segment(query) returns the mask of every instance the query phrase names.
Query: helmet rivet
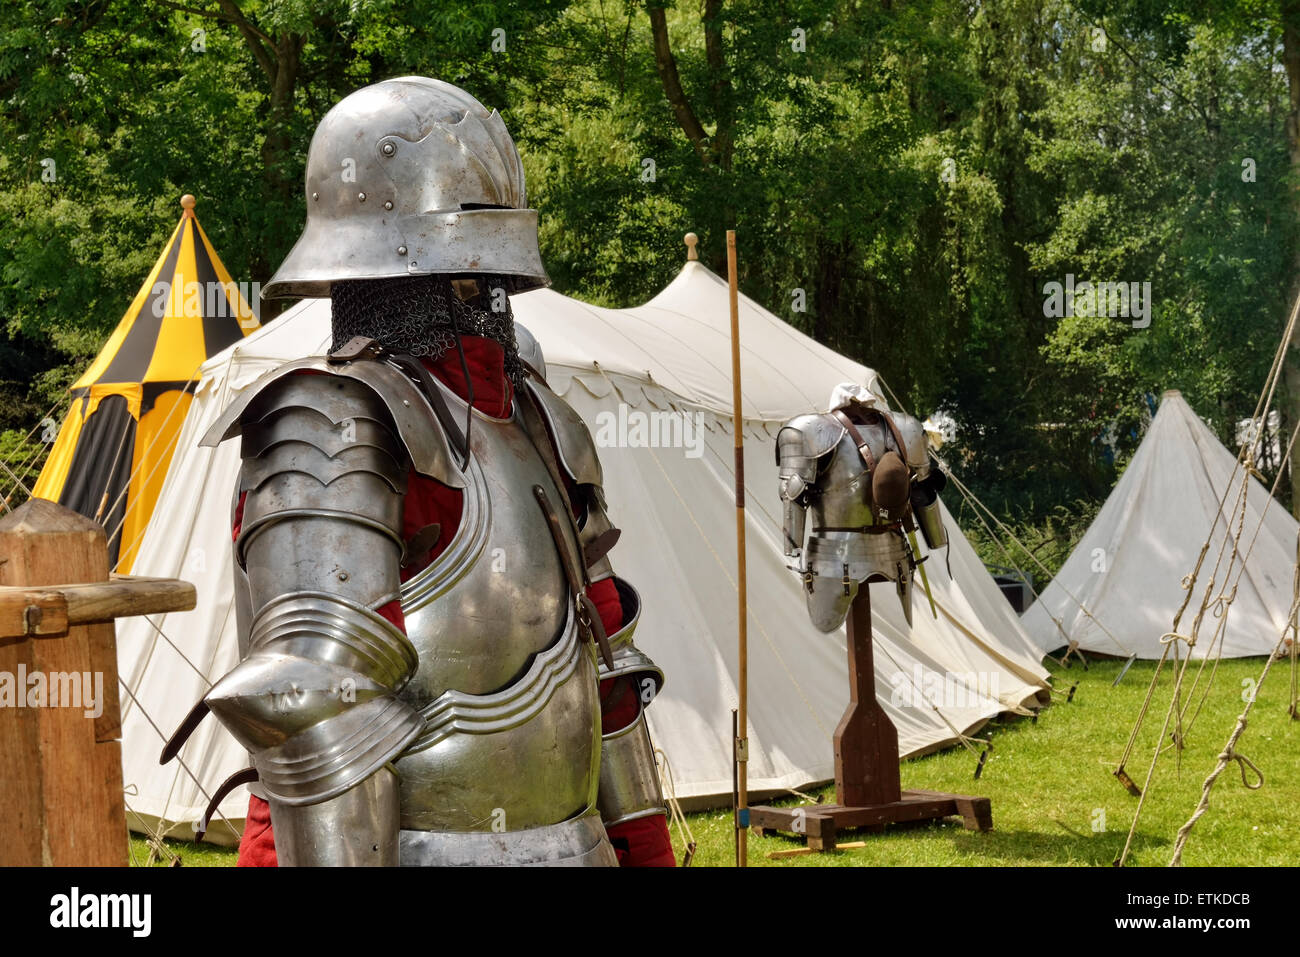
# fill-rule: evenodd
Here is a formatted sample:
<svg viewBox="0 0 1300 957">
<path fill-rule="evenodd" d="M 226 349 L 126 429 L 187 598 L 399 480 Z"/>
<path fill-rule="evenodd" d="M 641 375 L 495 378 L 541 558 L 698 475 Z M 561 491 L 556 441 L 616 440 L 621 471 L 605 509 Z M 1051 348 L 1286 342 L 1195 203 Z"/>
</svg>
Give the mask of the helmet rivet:
<svg viewBox="0 0 1300 957">
<path fill-rule="evenodd" d="M 407 247 L 404 245 L 397 247 L 397 253 L 402 256 L 405 256 L 407 252 Z"/>
<path fill-rule="evenodd" d="M 395 147 L 393 143 L 389 142 L 385 142 L 381 148 L 383 153 L 388 156 L 394 155 Z"/>
<path fill-rule="evenodd" d="M 386 201 L 384 204 L 384 208 L 387 210 L 392 210 L 394 204 L 390 201 Z"/>
<path fill-rule="evenodd" d="M 366 199 L 366 194 L 363 192 L 358 192 L 358 200 L 363 203 Z"/>
</svg>

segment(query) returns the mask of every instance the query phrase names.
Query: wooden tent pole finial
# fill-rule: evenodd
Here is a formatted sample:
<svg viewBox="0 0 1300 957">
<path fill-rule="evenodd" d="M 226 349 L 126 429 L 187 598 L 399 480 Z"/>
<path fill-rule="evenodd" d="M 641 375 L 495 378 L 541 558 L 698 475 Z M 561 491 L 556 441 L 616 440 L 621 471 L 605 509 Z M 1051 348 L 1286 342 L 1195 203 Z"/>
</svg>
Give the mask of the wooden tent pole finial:
<svg viewBox="0 0 1300 957">
<path fill-rule="evenodd" d="M 196 204 L 196 198 L 191 194 L 184 194 L 181 198 L 180 202 L 186 216 L 194 217 L 194 208 Z"/>
<path fill-rule="evenodd" d="M 697 261 L 699 258 L 696 247 L 698 242 L 698 236 L 693 232 L 687 232 L 684 237 L 684 241 L 688 249 L 687 257 L 688 261 Z"/>
</svg>

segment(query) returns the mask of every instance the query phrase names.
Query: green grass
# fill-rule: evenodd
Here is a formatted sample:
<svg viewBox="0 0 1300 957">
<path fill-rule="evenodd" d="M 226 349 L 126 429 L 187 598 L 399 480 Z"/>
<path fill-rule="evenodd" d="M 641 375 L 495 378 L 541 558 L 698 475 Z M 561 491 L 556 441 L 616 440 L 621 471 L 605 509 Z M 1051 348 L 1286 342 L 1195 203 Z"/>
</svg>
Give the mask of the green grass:
<svg viewBox="0 0 1300 957">
<path fill-rule="evenodd" d="M 1137 803 L 1111 776 L 1154 672 L 1154 662 L 1136 662 L 1116 689 L 1110 686 L 1122 663 L 1099 660 L 1089 668 L 1055 669 L 1054 686 L 1064 691 L 1078 681 L 1073 701 L 1066 704 L 1063 694 L 1033 722 L 1021 719 L 987 725 L 979 737 L 991 738 L 995 747 L 978 782 L 973 779 L 976 758 L 960 747 L 903 763 L 902 786 L 985 796 L 992 799 L 994 830 L 988 833 L 967 832 L 958 820 L 919 828 L 891 829 L 880 835 L 846 835 L 842 840 L 866 840 L 866 848 L 769 861 L 767 853 L 801 846 L 794 837 L 749 837 L 751 866 L 893 866 L 1110 865 L 1122 849 Z M 1207 814 L 1197 823 L 1184 852 L 1184 864 L 1214 866 L 1293 866 L 1300 856 L 1300 723 L 1288 717 L 1289 663 L 1278 661 L 1258 699 L 1238 750 L 1257 764 L 1267 779 L 1262 790 L 1246 790 L 1235 763 L 1218 778 Z M 1243 681 L 1257 679 L 1264 659 L 1246 659 L 1221 663 L 1206 705 L 1188 732 L 1181 758 L 1171 749 L 1163 754 L 1134 839 L 1129 864 L 1161 867 L 1168 863 L 1177 832 L 1196 807 L 1202 788 L 1243 707 Z M 698 846 L 693 866 L 726 866 L 734 860 L 730 810 L 688 815 Z M 1168 705 L 1172 682 L 1167 666 L 1127 771 L 1141 785 Z M 233 865 L 234 851 L 171 841 L 167 847 L 189 866 Z M 149 847 L 133 836 L 132 849 L 138 861 L 146 859 Z M 833 801 L 833 788 L 812 792 Z M 1105 830 L 1093 830 L 1103 811 Z M 794 797 L 781 804 L 803 803 Z"/>
</svg>

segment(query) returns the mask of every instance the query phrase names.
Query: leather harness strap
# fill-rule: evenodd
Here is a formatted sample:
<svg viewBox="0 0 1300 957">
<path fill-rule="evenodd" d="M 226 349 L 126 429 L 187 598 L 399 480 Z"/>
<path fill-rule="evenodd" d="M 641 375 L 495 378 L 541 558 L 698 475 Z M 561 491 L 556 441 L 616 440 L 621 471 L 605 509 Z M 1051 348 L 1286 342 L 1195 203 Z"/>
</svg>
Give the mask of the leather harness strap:
<svg viewBox="0 0 1300 957">
<path fill-rule="evenodd" d="M 853 420 L 845 413 L 842 407 L 831 412 L 845 428 L 858 449 L 868 470 L 874 470 L 875 462 L 873 455 Z M 884 421 L 890 432 L 895 442 L 899 456 L 906 462 L 907 448 L 895 423 L 890 415 L 876 410 L 871 410 L 866 414 Z"/>
<path fill-rule="evenodd" d="M 533 492 L 547 519 L 549 528 L 576 603 L 580 625 L 589 639 L 595 642 L 607 667 L 614 669 L 613 656 L 602 621 L 594 603 L 587 593 L 589 583 L 586 567 L 569 546 L 558 515 L 552 506 L 544 488 L 534 485 Z M 562 475 L 555 457 L 550 437 L 530 389 L 518 389 L 516 395 L 524 430 L 544 463 L 561 499 L 571 525 L 573 521 L 573 510 Z"/>
<path fill-rule="evenodd" d="M 846 430 L 857 448 L 866 468 L 869 473 L 874 471 L 875 461 L 869 447 L 854 422 L 840 409 L 835 409 L 832 413 Z"/>
</svg>

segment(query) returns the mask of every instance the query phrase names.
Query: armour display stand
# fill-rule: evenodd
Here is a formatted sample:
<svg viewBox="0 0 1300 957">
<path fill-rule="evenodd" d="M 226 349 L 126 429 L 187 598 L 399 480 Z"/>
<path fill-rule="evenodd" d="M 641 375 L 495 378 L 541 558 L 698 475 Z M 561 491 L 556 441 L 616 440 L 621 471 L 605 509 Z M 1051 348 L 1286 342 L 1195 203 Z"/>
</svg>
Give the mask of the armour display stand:
<svg viewBox="0 0 1300 957">
<path fill-rule="evenodd" d="M 850 702 L 833 736 L 836 795 L 837 803 L 829 805 L 805 805 L 789 808 L 754 806 L 749 809 L 749 823 L 760 837 L 769 831 L 805 834 L 809 849 L 826 852 L 835 850 L 838 832 L 856 827 L 879 833 L 886 824 L 924 821 L 960 815 L 967 830 L 987 831 L 993 829 L 990 798 L 919 790 L 901 791 L 897 730 L 875 697 L 870 598 L 865 583 L 856 594 L 847 621 Z"/>
</svg>

